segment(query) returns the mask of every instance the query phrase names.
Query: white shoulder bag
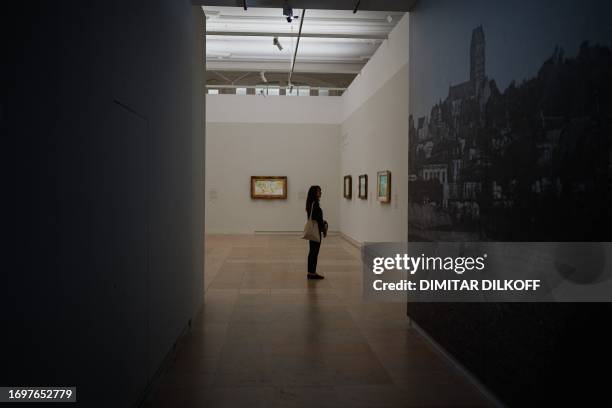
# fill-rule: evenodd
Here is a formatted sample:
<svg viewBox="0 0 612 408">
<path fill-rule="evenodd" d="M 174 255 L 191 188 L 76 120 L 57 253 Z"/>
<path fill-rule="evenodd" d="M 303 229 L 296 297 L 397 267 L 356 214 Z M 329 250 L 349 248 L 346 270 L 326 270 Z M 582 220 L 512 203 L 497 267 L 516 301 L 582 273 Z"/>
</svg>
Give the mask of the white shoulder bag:
<svg viewBox="0 0 612 408">
<path fill-rule="evenodd" d="M 320 242 L 321 238 L 320 239 L 319 227 L 317 221 L 312 219 L 312 214 L 315 201 L 313 201 L 309 215 L 308 219 L 304 227 L 304 233 L 302 238 L 308 240 L 313 241 Z"/>
</svg>

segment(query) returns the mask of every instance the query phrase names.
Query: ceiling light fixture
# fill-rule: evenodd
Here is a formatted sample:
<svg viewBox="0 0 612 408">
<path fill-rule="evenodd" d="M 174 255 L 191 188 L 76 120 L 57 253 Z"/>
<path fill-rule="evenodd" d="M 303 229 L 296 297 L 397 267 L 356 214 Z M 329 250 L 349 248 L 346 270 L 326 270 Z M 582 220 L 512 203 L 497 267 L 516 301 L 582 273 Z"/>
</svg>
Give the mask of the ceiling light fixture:
<svg viewBox="0 0 612 408">
<path fill-rule="evenodd" d="M 273 40 L 273 45 L 274 45 L 281 51 L 283 50 L 283 46 L 280 43 L 278 39 L 278 37 L 274 37 Z"/>
<path fill-rule="evenodd" d="M 354 6 L 353 14 L 356 14 L 360 5 L 360 0 L 358 0 L 356 3 L 355 8 Z"/>
<path fill-rule="evenodd" d="M 246 12 L 247 8 L 247 0 L 243 0 L 243 8 Z"/>
<path fill-rule="evenodd" d="M 288 23 L 291 23 L 294 17 L 293 14 L 293 10 L 292 8 L 286 0 L 283 9 L 283 14 L 286 18 Z"/>
<path fill-rule="evenodd" d="M 387 14 L 386 19 L 388 23 L 392 23 L 393 19 L 394 18 L 390 15 L 388 15 Z"/>
<path fill-rule="evenodd" d="M 265 71 L 261 71 L 260 74 L 260 76 L 263 82 L 267 83 L 268 82 L 265 76 Z"/>
</svg>

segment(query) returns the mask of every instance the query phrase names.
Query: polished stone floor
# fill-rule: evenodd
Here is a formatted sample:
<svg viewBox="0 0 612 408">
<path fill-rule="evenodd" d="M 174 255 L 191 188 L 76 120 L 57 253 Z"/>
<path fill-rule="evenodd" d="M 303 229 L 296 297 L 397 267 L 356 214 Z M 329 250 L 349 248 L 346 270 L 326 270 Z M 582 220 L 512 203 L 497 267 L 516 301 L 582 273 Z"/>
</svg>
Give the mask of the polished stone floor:
<svg viewBox="0 0 612 408">
<path fill-rule="evenodd" d="M 318 272 L 327 278 L 320 281 L 306 281 L 307 242 L 295 236 L 264 235 L 207 235 L 205 287 L 205 305 L 179 349 L 175 359 L 152 393 L 145 407 L 395 407 L 418 406 L 488 406 L 487 402 L 475 387 L 444 359 L 409 325 L 403 303 L 382 304 L 362 302 L 359 250 L 340 237 L 328 237 L 321 247 Z"/>
</svg>

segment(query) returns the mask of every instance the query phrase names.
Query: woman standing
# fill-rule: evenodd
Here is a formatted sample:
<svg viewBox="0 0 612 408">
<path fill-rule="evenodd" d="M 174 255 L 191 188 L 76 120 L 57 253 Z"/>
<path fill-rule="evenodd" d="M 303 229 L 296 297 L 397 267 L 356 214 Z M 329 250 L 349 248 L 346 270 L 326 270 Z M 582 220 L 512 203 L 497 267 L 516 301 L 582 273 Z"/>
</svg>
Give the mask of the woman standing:
<svg viewBox="0 0 612 408">
<path fill-rule="evenodd" d="M 323 213 L 319 203 L 322 193 L 321 187 L 315 185 L 309 188 L 306 204 L 306 210 L 307 216 L 316 221 L 318 226 L 320 237 L 320 242 L 309 240 L 308 269 L 308 279 L 324 279 L 324 277 L 316 273 L 317 261 L 319 251 L 321 243 L 321 235 L 326 238 L 327 232 L 327 223 L 323 218 Z"/>
</svg>

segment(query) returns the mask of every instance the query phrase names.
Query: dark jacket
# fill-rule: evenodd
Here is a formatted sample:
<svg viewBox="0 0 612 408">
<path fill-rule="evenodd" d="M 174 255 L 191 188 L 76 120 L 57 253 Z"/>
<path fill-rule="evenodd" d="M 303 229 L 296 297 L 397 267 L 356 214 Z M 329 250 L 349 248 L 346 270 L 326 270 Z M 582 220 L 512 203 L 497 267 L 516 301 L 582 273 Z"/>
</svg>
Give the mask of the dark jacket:
<svg viewBox="0 0 612 408">
<path fill-rule="evenodd" d="M 323 212 L 318 201 L 315 201 L 313 206 L 311 218 L 316 221 L 318 225 L 320 236 L 324 230 L 325 220 L 324 222 L 323 216 Z M 307 216 L 308 218 L 308 213 Z"/>
</svg>

